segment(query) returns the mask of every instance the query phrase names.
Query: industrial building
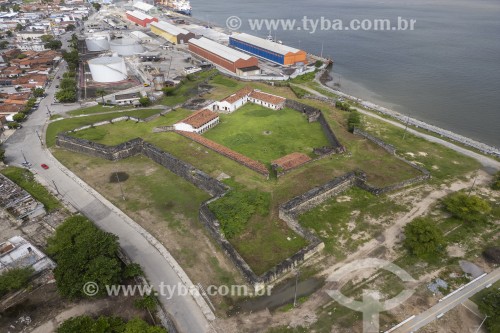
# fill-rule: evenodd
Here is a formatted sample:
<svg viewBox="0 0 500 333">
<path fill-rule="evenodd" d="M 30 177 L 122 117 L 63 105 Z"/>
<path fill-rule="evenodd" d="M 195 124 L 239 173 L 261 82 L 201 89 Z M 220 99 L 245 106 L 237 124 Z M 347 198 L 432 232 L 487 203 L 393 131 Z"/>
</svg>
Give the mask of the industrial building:
<svg viewBox="0 0 500 333">
<path fill-rule="evenodd" d="M 232 72 L 237 73 L 237 71 L 244 68 L 257 67 L 258 65 L 258 60 L 257 58 L 231 48 L 206 38 L 204 37 L 198 39 L 191 39 L 189 42 L 189 50 L 193 53 L 207 60 Z"/>
<path fill-rule="evenodd" d="M 118 38 L 110 41 L 110 50 L 115 53 L 121 56 L 131 56 L 142 53 L 144 52 L 144 48 L 138 42 L 135 38 Z"/>
<path fill-rule="evenodd" d="M 95 82 L 109 83 L 122 81 L 127 79 L 128 75 L 127 70 L 124 59 L 120 57 L 100 57 L 89 60 L 88 63 L 92 77 Z"/>
<path fill-rule="evenodd" d="M 85 41 L 87 51 L 92 52 L 101 52 L 106 51 L 110 49 L 109 41 L 110 39 L 109 35 L 103 35 L 99 36 L 94 36 L 86 38 Z"/>
<path fill-rule="evenodd" d="M 135 2 L 133 6 L 136 9 L 144 13 L 149 14 L 156 14 L 157 12 L 157 10 L 155 6 L 151 4 L 143 2 L 144 1 L 138 1 L 140 2 Z"/>
<path fill-rule="evenodd" d="M 127 11 L 126 14 L 127 19 L 143 27 L 147 27 L 147 25 L 153 22 L 158 22 L 158 19 L 154 17 L 139 11 L 135 10 L 133 11 Z"/>
<path fill-rule="evenodd" d="M 229 37 L 229 45 L 233 47 L 249 53 L 261 58 L 268 60 L 281 65 L 293 65 L 297 63 L 307 63 L 307 54 L 305 51 L 294 48 L 271 41 L 243 33 Z"/>
<path fill-rule="evenodd" d="M 174 44 L 185 44 L 191 39 L 195 37 L 195 35 L 187 30 L 183 29 L 171 24 L 164 21 L 155 22 L 151 23 L 151 31 L 155 34 L 164 38 Z"/>
<path fill-rule="evenodd" d="M 130 36 L 137 39 L 139 42 L 144 43 L 152 43 L 154 38 L 146 34 L 141 31 L 134 31 L 130 33 Z"/>
</svg>

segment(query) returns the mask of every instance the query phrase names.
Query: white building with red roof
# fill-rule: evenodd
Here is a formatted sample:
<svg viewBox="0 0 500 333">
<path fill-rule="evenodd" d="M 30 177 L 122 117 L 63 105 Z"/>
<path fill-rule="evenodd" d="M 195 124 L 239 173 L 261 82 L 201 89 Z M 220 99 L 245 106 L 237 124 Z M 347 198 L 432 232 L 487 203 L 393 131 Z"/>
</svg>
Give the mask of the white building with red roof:
<svg viewBox="0 0 500 333">
<path fill-rule="evenodd" d="M 175 130 L 193 133 L 201 134 L 217 125 L 219 122 L 219 114 L 215 112 L 211 111 L 207 109 L 201 109 L 186 118 L 178 123 L 174 124 Z"/>
</svg>

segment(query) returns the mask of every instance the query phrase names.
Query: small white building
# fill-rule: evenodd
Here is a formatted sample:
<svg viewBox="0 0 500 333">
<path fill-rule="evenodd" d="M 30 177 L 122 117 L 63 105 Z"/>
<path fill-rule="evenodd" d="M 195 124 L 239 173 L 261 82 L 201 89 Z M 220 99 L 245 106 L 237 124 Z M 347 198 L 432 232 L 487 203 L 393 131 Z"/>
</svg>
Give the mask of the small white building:
<svg viewBox="0 0 500 333">
<path fill-rule="evenodd" d="M 143 1 L 139 1 L 139 2 L 134 3 L 133 7 L 138 10 L 146 14 L 156 14 L 157 12 L 157 10 L 155 6 L 144 2 Z"/>
<path fill-rule="evenodd" d="M 286 99 L 280 96 L 274 95 L 257 90 L 256 90 L 248 86 L 244 88 L 218 102 L 213 103 L 210 107 L 213 111 L 216 111 L 226 113 L 231 113 L 235 111 L 249 102 L 256 104 L 275 110 L 279 110 L 284 108 L 285 103 Z"/>
<path fill-rule="evenodd" d="M 130 36 L 138 40 L 139 42 L 148 44 L 153 42 L 154 38 L 148 35 L 141 31 L 134 31 L 130 33 Z"/>
<path fill-rule="evenodd" d="M 201 134 L 211 128 L 215 127 L 219 122 L 219 115 L 216 113 L 207 109 L 201 109 L 178 123 L 174 124 L 174 130 L 194 133 Z"/>
<path fill-rule="evenodd" d="M 261 90 L 254 90 L 249 96 L 248 100 L 252 103 L 256 104 L 275 110 L 280 110 L 284 108 L 285 103 L 286 99 L 280 96 L 274 95 L 260 91 Z"/>
</svg>

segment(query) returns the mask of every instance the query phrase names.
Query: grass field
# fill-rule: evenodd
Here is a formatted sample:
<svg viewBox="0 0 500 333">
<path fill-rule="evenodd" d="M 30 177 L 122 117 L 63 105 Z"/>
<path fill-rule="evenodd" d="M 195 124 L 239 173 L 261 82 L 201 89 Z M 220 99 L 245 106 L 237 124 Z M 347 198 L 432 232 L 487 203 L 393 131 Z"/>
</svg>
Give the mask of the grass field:
<svg viewBox="0 0 500 333">
<path fill-rule="evenodd" d="M 328 142 L 322 131 L 320 123 L 309 123 L 305 116 L 296 111 L 286 108 L 282 110 L 271 110 L 255 104 L 248 104 L 231 114 L 222 114 L 220 124 L 205 133 L 204 136 L 226 146 L 251 158 L 265 163 L 269 163 L 278 158 L 294 152 L 301 152 L 314 158 L 313 148 L 327 146 Z"/>
<path fill-rule="evenodd" d="M 60 207 L 61 207 L 59 200 L 52 195 L 46 188 L 36 181 L 33 174 L 28 170 L 22 168 L 14 167 L 9 167 L 2 170 L 1 169 L 1 173 L 28 192 L 30 194 L 37 200 L 42 203 L 47 211 L 51 211 Z"/>
<path fill-rule="evenodd" d="M 72 111 L 66 113 L 71 116 L 84 115 L 89 115 L 99 113 L 113 112 L 117 111 L 126 110 L 131 110 L 135 108 L 132 106 L 111 106 L 95 105 L 97 106 L 93 106 L 79 109 Z"/>
<path fill-rule="evenodd" d="M 145 118 L 160 112 L 160 110 L 149 109 L 147 110 L 133 110 L 125 112 L 112 113 L 99 115 L 95 115 L 86 117 L 78 117 L 67 119 L 60 120 L 50 123 L 47 129 L 46 136 L 46 141 L 47 147 L 52 147 L 55 143 L 55 138 L 57 134 L 63 132 L 67 131 L 83 126 L 95 123 L 101 121 L 107 120 L 123 116 L 132 116 L 136 117 Z"/>
</svg>

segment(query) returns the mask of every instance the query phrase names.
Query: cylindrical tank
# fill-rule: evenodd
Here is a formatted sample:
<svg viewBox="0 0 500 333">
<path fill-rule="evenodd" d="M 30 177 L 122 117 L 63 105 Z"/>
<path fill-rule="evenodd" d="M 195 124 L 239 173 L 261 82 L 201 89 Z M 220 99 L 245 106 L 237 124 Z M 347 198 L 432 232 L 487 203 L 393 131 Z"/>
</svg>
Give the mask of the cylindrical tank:
<svg viewBox="0 0 500 333">
<path fill-rule="evenodd" d="M 130 38 L 123 38 L 119 39 L 115 39 L 110 41 L 110 47 L 111 51 L 115 52 L 122 56 L 131 56 L 140 53 L 144 52 L 144 51 L 143 47 L 139 44 L 138 44 L 137 40 Z"/>
<path fill-rule="evenodd" d="M 120 57 L 99 57 L 87 61 L 94 81 L 107 83 L 114 82 L 122 81 L 127 79 L 127 70 L 124 59 Z"/>
<path fill-rule="evenodd" d="M 165 84 L 165 78 L 163 74 L 157 74 L 153 76 L 153 82 L 154 88 L 156 91 L 160 91 L 164 88 Z"/>
<path fill-rule="evenodd" d="M 85 41 L 87 48 L 88 51 L 92 52 L 105 51 L 109 50 L 110 47 L 109 42 L 107 37 L 103 36 L 97 36 L 99 37 L 94 37 L 86 38 Z"/>
</svg>

